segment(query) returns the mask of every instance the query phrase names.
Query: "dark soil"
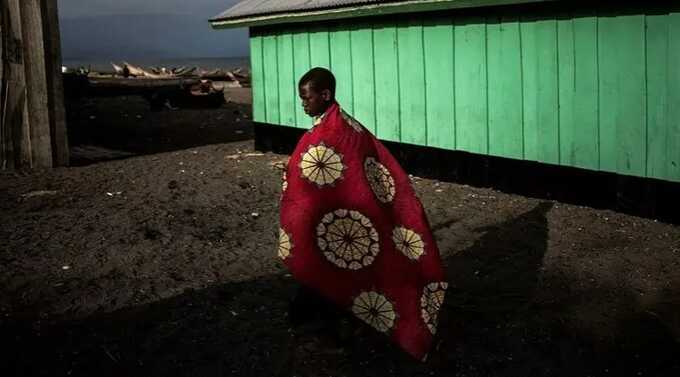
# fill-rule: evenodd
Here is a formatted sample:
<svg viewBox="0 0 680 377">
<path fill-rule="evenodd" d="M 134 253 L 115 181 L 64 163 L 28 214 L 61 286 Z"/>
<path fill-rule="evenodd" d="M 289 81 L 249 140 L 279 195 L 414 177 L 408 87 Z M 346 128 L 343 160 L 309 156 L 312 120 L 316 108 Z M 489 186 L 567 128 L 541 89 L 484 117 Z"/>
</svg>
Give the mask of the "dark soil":
<svg viewBox="0 0 680 377">
<path fill-rule="evenodd" d="M 0 321 L 2 354 L 0 376 L 416 376 L 680 376 L 680 227 L 614 212 L 519 196 L 487 189 L 414 177 L 414 184 L 428 212 L 451 282 L 435 347 L 426 363 L 415 361 L 369 329 L 354 322 L 345 337 L 315 323 L 294 329 L 287 320 L 288 303 L 297 286 L 275 256 L 281 172 L 273 165 L 287 156 L 253 151 L 248 104 L 228 103 L 220 108 L 150 112 L 144 101 L 132 97 L 86 100 L 70 119 L 80 120 L 71 130 L 75 167 L 45 171 L 0 173 Z"/>
</svg>

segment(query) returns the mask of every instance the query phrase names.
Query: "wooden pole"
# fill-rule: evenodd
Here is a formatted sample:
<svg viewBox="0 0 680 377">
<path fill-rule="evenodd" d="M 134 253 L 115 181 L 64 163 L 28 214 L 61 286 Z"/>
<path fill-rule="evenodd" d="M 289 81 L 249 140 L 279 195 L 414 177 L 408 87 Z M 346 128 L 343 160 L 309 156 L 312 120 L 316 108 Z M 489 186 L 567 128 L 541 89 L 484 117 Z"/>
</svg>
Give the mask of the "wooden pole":
<svg viewBox="0 0 680 377">
<path fill-rule="evenodd" d="M 2 127 L 7 136 L 5 145 L 6 153 L 3 159 L 3 166 L 7 168 L 18 167 L 32 167 L 30 136 L 26 103 L 26 94 L 25 73 L 23 55 L 22 31 L 20 19 L 21 15 L 19 4 L 21 0 L 3 0 L 2 4 L 3 14 L 3 35 L 4 39 L 3 48 L 4 89 Z"/>
<path fill-rule="evenodd" d="M 7 144 L 12 141 L 8 137 L 4 123 L 5 84 L 4 77 L 5 61 L 4 48 L 3 50 L 5 33 L 3 33 L 5 21 L 5 15 L 6 1 L 1 0 L 0 7 L 0 169 L 7 169 L 8 161 L 8 155 Z"/>
<path fill-rule="evenodd" d="M 43 28 L 43 32 L 45 43 L 46 71 L 47 75 L 48 95 L 48 100 L 50 123 L 52 152 L 53 160 L 55 166 L 67 166 L 69 162 L 69 151 L 64 103 L 64 96 L 63 81 L 61 69 L 62 63 L 60 30 L 59 25 L 57 0 L 42 0 Z"/>
<path fill-rule="evenodd" d="M 20 0 L 20 9 L 23 43 L 24 62 L 31 145 L 33 167 L 48 168 L 53 166 L 48 99 L 48 93 L 43 32 L 42 15 L 40 0 Z"/>
</svg>

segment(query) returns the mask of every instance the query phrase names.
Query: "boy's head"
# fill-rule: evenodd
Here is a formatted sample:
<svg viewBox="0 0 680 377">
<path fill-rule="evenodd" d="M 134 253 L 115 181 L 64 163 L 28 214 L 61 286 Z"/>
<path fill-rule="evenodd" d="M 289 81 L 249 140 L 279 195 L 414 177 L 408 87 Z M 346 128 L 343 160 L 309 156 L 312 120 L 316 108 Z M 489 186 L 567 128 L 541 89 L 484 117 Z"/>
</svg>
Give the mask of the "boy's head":
<svg viewBox="0 0 680 377">
<path fill-rule="evenodd" d="M 299 82 L 299 93 L 305 113 L 311 116 L 317 116 L 322 115 L 335 100 L 335 93 L 336 83 L 335 78 L 329 70 L 317 67 L 312 69 L 302 76 Z"/>
</svg>

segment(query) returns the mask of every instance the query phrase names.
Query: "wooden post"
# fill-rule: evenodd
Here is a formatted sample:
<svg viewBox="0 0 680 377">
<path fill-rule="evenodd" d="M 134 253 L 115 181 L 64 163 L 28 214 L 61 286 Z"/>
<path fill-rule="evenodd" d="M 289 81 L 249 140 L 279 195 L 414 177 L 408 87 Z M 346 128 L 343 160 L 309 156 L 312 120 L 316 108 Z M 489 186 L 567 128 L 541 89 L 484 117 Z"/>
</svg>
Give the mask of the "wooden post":
<svg viewBox="0 0 680 377">
<path fill-rule="evenodd" d="M 64 98 L 63 81 L 61 69 L 62 63 L 60 30 L 59 25 L 57 0 L 42 0 L 43 28 L 43 33 L 45 41 L 45 47 L 46 67 L 48 91 L 48 100 L 50 123 L 53 161 L 55 166 L 67 166 L 69 162 L 69 151 L 64 103 Z"/>
<path fill-rule="evenodd" d="M 2 128 L 5 135 L 5 153 L 3 157 L 2 166 L 7 168 L 18 167 L 32 167 L 30 136 L 26 103 L 26 92 L 22 34 L 20 18 L 21 17 L 19 4 L 21 0 L 3 0 L 2 5 L 3 12 L 2 16 L 3 28 L 3 58 L 4 96 L 2 106 L 3 111 L 2 118 Z"/>
<path fill-rule="evenodd" d="M 33 167 L 48 168 L 53 167 L 50 123 L 48 101 L 48 93 L 43 32 L 42 15 L 40 0 L 20 0 L 21 25 L 22 29 L 24 61 L 27 101 L 30 128 L 31 152 Z"/>
<path fill-rule="evenodd" d="M 3 45 L 4 47 L 4 39 L 5 35 L 3 32 L 5 20 L 5 12 L 6 2 L 2 1 L 0 4 L 0 169 L 7 169 L 7 157 L 8 153 L 6 144 L 11 141 L 6 134 L 4 123 L 4 112 L 5 84 L 4 77 L 5 59 Z"/>
</svg>

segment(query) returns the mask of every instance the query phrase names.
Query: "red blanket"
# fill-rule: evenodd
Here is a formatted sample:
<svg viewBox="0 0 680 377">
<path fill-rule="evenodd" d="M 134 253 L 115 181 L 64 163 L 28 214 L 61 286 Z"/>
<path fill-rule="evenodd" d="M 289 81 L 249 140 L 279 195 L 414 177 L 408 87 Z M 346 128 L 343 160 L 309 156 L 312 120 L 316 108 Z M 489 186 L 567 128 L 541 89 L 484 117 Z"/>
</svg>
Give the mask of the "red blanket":
<svg viewBox="0 0 680 377">
<path fill-rule="evenodd" d="M 381 332 L 388 334 L 399 346 L 420 360 L 426 357 L 436 331 L 438 315 L 447 287 L 439 253 L 422 207 L 414 192 L 408 176 L 389 152 L 367 129 L 340 109 L 336 102 L 316 121 L 314 127 L 302 137 L 290 159 L 284 177 L 280 224 L 279 254 L 296 279 L 338 305 L 351 311 L 360 319 Z"/>
</svg>

